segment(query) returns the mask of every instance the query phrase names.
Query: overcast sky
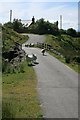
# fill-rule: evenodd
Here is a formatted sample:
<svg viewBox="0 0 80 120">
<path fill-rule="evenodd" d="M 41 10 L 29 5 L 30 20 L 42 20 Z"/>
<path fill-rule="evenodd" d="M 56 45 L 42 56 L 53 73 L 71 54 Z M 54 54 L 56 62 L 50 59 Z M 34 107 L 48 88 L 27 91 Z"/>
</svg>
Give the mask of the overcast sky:
<svg viewBox="0 0 80 120">
<path fill-rule="evenodd" d="M 59 21 L 60 24 L 60 15 L 62 15 L 62 24 L 63 22 L 62 27 L 64 29 L 73 28 L 77 30 L 78 28 L 78 1 L 76 0 L 70 1 L 72 0 L 66 0 L 68 1 L 63 0 L 59 1 L 60 0 L 55 1 L 51 0 L 52 1 L 48 0 L 43 0 L 43 3 L 41 0 L 37 1 L 39 0 L 28 0 L 30 1 L 22 0 L 17 0 L 17 3 L 16 0 L 11 0 L 13 1 L 7 0 L 2 0 L 2 1 L 0 0 L 0 22 L 3 23 L 8 22 L 9 20 L 9 13 L 11 9 L 12 11 L 12 19 L 16 18 L 24 20 L 31 20 L 34 15 L 35 19 L 36 20 L 37 20 L 41 18 L 45 18 L 44 19 L 49 21 L 50 22 L 54 23 L 55 21 Z"/>
</svg>

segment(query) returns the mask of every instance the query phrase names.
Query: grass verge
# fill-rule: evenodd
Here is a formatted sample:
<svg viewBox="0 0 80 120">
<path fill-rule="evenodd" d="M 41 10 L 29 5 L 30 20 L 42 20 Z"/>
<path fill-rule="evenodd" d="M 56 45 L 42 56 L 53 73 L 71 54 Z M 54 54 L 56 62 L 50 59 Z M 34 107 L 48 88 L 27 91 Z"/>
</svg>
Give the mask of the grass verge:
<svg viewBox="0 0 80 120">
<path fill-rule="evenodd" d="M 69 64 L 65 62 L 65 59 L 49 51 L 48 52 L 49 54 L 55 57 L 62 62 L 68 66 L 75 71 L 79 73 L 80 73 L 80 65 L 75 64 L 71 63 Z"/>
<path fill-rule="evenodd" d="M 24 62 L 24 72 L 22 73 L 17 73 L 19 72 L 12 74 L 3 74 L 2 77 L 2 83 L 3 81 L 2 88 L 2 95 L 3 93 L 2 102 L 2 115 L 3 119 L 6 118 L 41 118 L 42 116 L 42 112 L 40 106 L 39 100 L 38 99 L 36 87 L 37 85 L 37 81 L 34 69 L 31 67 L 27 66 L 27 64 L 28 63 Z"/>
<path fill-rule="evenodd" d="M 52 46 L 57 52 L 61 53 L 64 57 L 62 57 L 50 51 L 49 52 L 51 55 L 55 57 L 68 66 L 72 69 L 79 73 L 80 73 L 80 65 L 77 61 L 77 55 L 79 58 L 79 51 L 78 53 L 79 49 L 79 45 L 78 45 L 80 37 L 78 40 L 78 38 L 74 38 L 70 36 L 66 35 L 56 36 L 50 35 L 46 35 L 45 42 L 46 43 Z M 68 59 L 68 57 L 70 59 L 70 63 Z M 69 63 L 66 62 L 67 59 Z"/>
</svg>

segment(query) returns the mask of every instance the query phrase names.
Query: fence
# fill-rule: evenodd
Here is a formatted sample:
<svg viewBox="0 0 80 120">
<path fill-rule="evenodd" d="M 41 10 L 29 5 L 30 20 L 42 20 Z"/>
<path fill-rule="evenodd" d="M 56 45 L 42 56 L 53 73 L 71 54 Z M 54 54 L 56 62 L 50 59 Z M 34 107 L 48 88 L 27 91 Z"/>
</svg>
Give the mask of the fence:
<svg viewBox="0 0 80 120">
<path fill-rule="evenodd" d="M 55 49 L 54 48 L 54 47 L 49 44 L 45 43 L 41 43 L 37 42 L 37 47 L 41 48 L 41 49 L 45 48 L 45 49 L 54 53 L 57 55 L 61 56 L 62 58 L 63 56 L 63 55 Z"/>
<path fill-rule="evenodd" d="M 50 45 L 46 43 L 41 43 L 37 42 L 37 47 L 42 48 L 40 49 L 46 48 L 47 50 L 51 50 L 53 47 Z"/>
</svg>

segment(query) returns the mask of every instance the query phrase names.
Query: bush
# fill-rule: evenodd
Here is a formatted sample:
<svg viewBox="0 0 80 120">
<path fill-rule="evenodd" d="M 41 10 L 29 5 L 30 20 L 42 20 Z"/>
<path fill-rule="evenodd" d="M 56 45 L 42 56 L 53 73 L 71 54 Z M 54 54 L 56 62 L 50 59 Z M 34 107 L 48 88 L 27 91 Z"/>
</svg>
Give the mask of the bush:
<svg viewBox="0 0 80 120">
<path fill-rule="evenodd" d="M 77 35 L 77 33 L 75 29 L 71 28 L 70 27 L 67 31 L 67 34 L 71 36 L 76 37 Z"/>
<path fill-rule="evenodd" d="M 5 73 L 13 73 L 13 68 L 10 63 L 3 61 L 2 64 L 2 72 Z"/>
<path fill-rule="evenodd" d="M 7 65 L 4 63 L 2 63 L 2 71 L 3 73 L 6 72 Z"/>
<path fill-rule="evenodd" d="M 72 59 L 76 61 L 74 62 L 80 63 L 80 56 L 77 56 Z"/>
<path fill-rule="evenodd" d="M 66 58 L 65 56 L 65 61 L 66 63 L 70 63 L 71 60 L 69 56 L 67 56 Z"/>
<path fill-rule="evenodd" d="M 24 65 L 22 63 L 20 66 L 20 72 L 24 73 Z"/>
</svg>

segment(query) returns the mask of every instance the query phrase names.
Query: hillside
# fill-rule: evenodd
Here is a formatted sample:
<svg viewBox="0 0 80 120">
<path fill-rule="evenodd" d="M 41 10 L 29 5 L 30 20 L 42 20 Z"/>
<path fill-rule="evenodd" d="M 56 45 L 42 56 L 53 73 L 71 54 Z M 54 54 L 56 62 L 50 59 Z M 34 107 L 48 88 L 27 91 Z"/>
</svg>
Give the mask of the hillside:
<svg viewBox="0 0 80 120">
<path fill-rule="evenodd" d="M 22 59 L 22 55 L 24 58 L 24 51 L 23 51 L 21 46 L 22 44 L 23 43 L 28 40 L 28 36 L 21 35 L 13 30 L 14 29 L 11 29 L 7 27 L 2 27 L 2 46 L 3 44 L 2 51 L 2 72 L 10 72 L 11 70 L 10 71 L 11 67 L 14 71 L 14 65 L 12 68 L 11 65 L 14 64 L 17 66 L 17 63 L 21 63 L 19 62 L 22 61 L 23 57 Z M 11 62 L 13 59 L 14 63 Z M 14 59 L 15 57 L 15 61 Z"/>
<path fill-rule="evenodd" d="M 79 57 L 80 50 L 80 46 L 79 41 L 80 43 L 80 38 L 74 37 L 69 36 L 69 35 L 62 34 L 58 36 L 51 35 L 47 35 L 46 38 L 45 42 L 50 45 L 51 45 L 53 49 L 52 50 L 51 52 L 55 53 L 64 59 L 66 63 L 75 65 L 79 65 L 80 63 L 80 55 Z"/>
<path fill-rule="evenodd" d="M 24 36 L 19 34 L 19 33 L 16 32 L 12 29 L 6 27 L 2 27 L 2 35 L 3 49 L 2 47 L 3 52 L 8 51 L 12 49 L 13 49 L 14 45 L 15 47 L 15 42 L 22 44 L 23 43 L 28 40 L 28 36 Z"/>
</svg>

